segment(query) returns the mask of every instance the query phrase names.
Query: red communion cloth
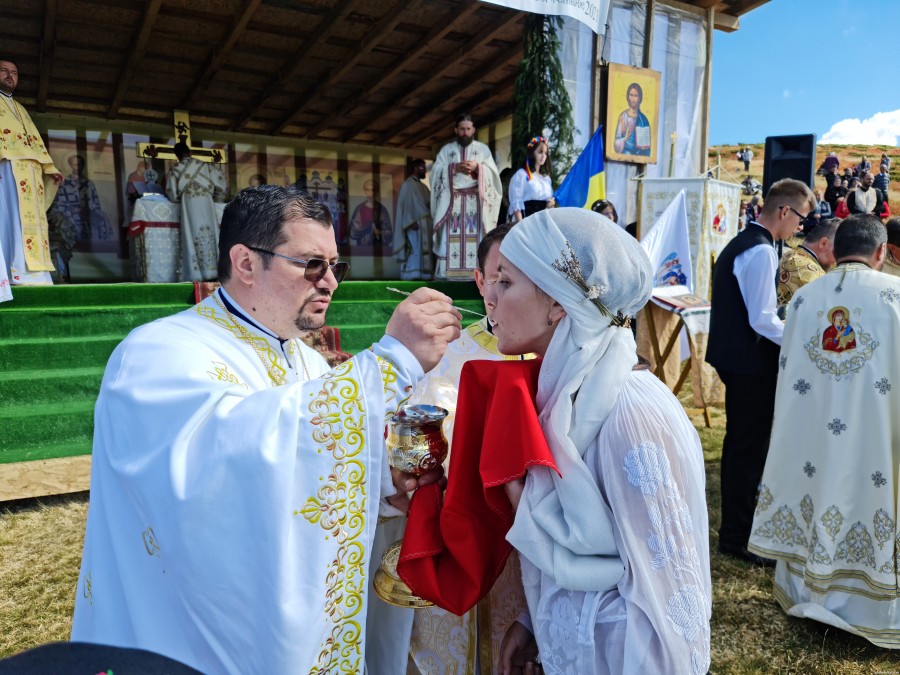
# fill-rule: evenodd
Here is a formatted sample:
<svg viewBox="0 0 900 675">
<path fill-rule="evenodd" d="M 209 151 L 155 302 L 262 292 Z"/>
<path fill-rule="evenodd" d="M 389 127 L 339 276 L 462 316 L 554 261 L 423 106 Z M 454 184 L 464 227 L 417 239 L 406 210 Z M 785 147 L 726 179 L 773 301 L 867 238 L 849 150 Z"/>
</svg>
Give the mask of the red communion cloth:
<svg viewBox="0 0 900 675">
<path fill-rule="evenodd" d="M 488 593 L 504 567 L 511 548 L 505 537 L 513 522 L 514 514 L 503 484 L 524 476 L 529 467 L 544 466 L 557 470 L 539 422 L 534 402 L 541 360 L 521 361 L 469 361 L 462 369 L 446 492 L 442 495 L 439 485 L 434 484 L 418 489 L 411 502 L 397 570 L 400 577 L 416 595 L 458 615 L 464 614 Z"/>
</svg>

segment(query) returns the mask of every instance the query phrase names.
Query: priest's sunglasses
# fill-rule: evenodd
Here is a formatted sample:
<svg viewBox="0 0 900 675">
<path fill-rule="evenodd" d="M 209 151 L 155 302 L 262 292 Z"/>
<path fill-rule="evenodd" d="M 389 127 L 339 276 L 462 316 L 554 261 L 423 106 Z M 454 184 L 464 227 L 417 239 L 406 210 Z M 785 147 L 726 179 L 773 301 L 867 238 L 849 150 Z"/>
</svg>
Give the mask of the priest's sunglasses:
<svg viewBox="0 0 900 675">
<path fill-rule="evenodd" d="M 304 260 L 288 256 L 271 251 L 250 246 L 246 247 L 258 253 L 269 255 L 285 259 L 304 269 L 304 278 L 308 281 L 313 282 L 317 282 L 324 278 L 329 268 L 332 272 L 338 284 L 345 278 L 349 270 L 349 263 L 345 262 L 328 263 L 325 259 L 313 258 Z"/>
</svg>

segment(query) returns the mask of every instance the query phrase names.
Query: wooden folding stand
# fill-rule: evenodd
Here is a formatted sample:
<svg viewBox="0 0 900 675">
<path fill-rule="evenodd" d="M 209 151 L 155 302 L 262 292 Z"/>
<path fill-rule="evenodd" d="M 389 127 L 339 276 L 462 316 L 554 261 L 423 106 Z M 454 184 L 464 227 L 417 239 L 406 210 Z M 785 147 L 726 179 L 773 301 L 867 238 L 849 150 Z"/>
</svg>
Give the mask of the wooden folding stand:
<svg viewBox="0 0 900 675">
<path fill-rule="evenodd" d="M 648 322 L 648 332 L 654 359 L 656 366 L 654 373 L 663 383 L 667 385 L 664 365 L 671 355 L 675 345 L 679 339 L 682 328 L 686 328 L 680 313 L 673 311 L 666 307 L 661 308 L 672 312 L 678 319 L 678 326 L 671 334 L 665 347 L 661 352 L 653 313 L 648 309 L 643 315 Z M 684 360 L 680 375 L 672 390 L 674 395 L 678 395 L 689 375 L 694 364 L 693 350 L 688 358 Z M 702 412 L 706 428 L 710 428 L 711 424 L 709 412 L 702 389 L 702 372 L 699 378 L 700 384 L 700 391 L 695 393 L 704 405 L 700 408 L 692 407 L 685 407 L 687 413 L 697 413 Z M 688 333 L 688 340 L 691 340 L 690 333 Z"/>
</svg>

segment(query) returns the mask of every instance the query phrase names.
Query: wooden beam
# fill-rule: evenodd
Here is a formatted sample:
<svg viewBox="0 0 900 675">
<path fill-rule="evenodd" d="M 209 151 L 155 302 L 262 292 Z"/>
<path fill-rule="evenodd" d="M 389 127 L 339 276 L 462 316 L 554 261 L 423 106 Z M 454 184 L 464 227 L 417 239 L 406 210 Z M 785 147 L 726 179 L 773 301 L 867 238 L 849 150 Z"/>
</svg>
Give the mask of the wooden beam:
<svg viewBox="0 0 900 675">
<path fill-rule="evenodd" d="M 107 112 L 108 118 L 114 119 L 122 105 L 125 95 L 138 67 L 142 60 L 154 25 L 163 0 L 149 0 L 146 6 L 140 29 L 134 43 L 130 48 L 128 60 L 119 79 L 119 85 Z"/>
<path fill-rule="evenodd" d="M 77 492 L 88 490 L 90 486 L 91 455 L 83 455 L 73 457 L 0 464 L 0 502 L 11 500 Z"/>
<path fill-rule="evenodd" d="M 58 0 L 46 0 L 43 21 L 43 33 L 40 47 L 39 82 L 36 100 L 36 110 L 43 113 L 46 109 L 51 69 L 54 59 L 54 53 L 56 41 L 56 29 L 58 9 Z"/>
<path fill-rule="evenodd" d="M 513 76 L 497 84 L 491 86 L 480 94 L 465 101 L 455 106 L 456 109 L 471 111 L 475 109 L 480 105 L 492 99 L 501 99 L 514 91 L 516 76 Z M 402 142 L 403 147 L 411 148 L 441 132 L 450 128 L 450 118 L 444 118 L 442 121 L 431 126 L 424 131 Z M 444 115 L 443 111 L 437 110 L 438 114 Z"/>
<path fill-rule="evenodd" d="M 701 148 L 701 171 L 706 172 L 709 161 L 708 155 L 709 133 L 711 102 L 711 81 L 713 60 L 712 56 L 713 42 L 713 31 L 707 28 L 706 35 L 705 74 L 702 93 Z M 715 19 L 715 9 L 707 9 L 707 26 L 712 25 Z"/>
<path fill-rule="evenodd" d="M 397 0 L 377 24 L 369 32 L 370 38 L 352 50 L 351 56 L 329 75 L 305 90 L 302 94 L 295 97 L 289 106 L 289 113 L 267 130 L 270 135 L 280 134 L 285 128 L 315 100 L 320 91 L 333 85 L 340 80 L 356 66 L 359 61 L 367 55 L 390 34 L 393 30 L 404 18 L 404 12 L 417 12 L 423 4 L 423 0 L 415 0 L 411 2 L 404 0 Z"/>
<path fill-rule="evenodd" d="M 650 68 L 652 63 L 652 57 L 654 14 L 656 4 L 656 0 L 647 0 L 646 6 L 642 63 L 642 68 Z"/>
<path fill-rule="evenodd" d="M 733 32 L 739 29 L 740 21 L 738 17 L 733 15 L 717 12 L 716 11 L 714 28 L 727 32 Z M 691 4 L 677 0 L 658 0 L 660 4 L 676 8 L 692 14 L 696 16 L 705 18 L 707 15 L 707 10 Z M 752 0 L 764 4 L 760 0 Z"/>
<path fill-rule="evenodd" d="M 480 3 L 475 0 L 466 0 L 467 4 L 461 8 L 455 8 L 442 16 L 429 33 L 420 40 L 418 46 L 402 58 L 390 69 L 386 71 L 362 91 L 355 93 L 347 99 L 338 111 L 325 115 L 322 121 L 310 128 L 306 134 L 306 138 L 314 138 L 323 130 L 330 127 L 334 118 L 340 118 L 346 115 L 362 102 L 401 72 L 411 63 L 415 62 L 422 56 L 435 44 L 444 38 L 460 22 L 472 15 L 479 7 Z"/>
<path fill-rule="evenodd" d="M 460 62 L 466 59 L 472 51 L 485 45 L 512 24 L 519 21 L 523 14 L 511 12 L 498 22 L 488 24 L 464 45 L 456 49 L 454 53 L 444 60 L 444 65 L 431 73 L 399 98 L 391 102 L 391 107 L 383 109 L 365 123 L 356 127 L 342 137 L 342 143 L 363 131 L 392 110 L 402 107 L 408 102 L 433 83 L 458 66 Z M 484 74 L 476 68 L 469 71 L 463 78 L 473 77 L 477 79 Z M 517 54 L 521 54 L 521 44 L 516 49 Z"/>
<path fill-rule="evenodd" d="M 512 63 L 518 63 L 521 59 L 524 48 L 520 43 L 515 50 L 507 54 L 505 59 L 493 59 L 489 62 L 477 64 L 468 70 L 461 78 L 462 82 L 468 83 L 457 89 L 448 97 L 446 93 L 441 92 L 430 100 L 419 107 L 376 140 L 377 144 L 383 145 L 405 130 L 410 128 L 421 115 L 419 110 L 433 110 L 453 99 L 457 98 L 472 88 L 480 85 L 495 72 L 503 69 Z"/>
<path fill-rule="evenodd" d="M 242 9 L 231 24 L 228 34 L 223 42 L 214 49 L 202 73 L 191 87 L 188 94 L 177 108 L 189 110 L 193 104 L 207 89 L 240 37 L 262 0 L 246 0 Z"/>
<path fill-rule="evenodd" d="M 730 4 L 728 11 L 732 14 L 739 17 L 769 2 L 771 0 L 739 0 Z"/>
<path fill-rule="evenodd" d="M 254 102 L 239 115 L 237 122 L 232 126 L 232 130 L 239 130 L 246 126 L 259 111 L 263 109 L 271 98 L 282 91 L 284 83 L 300 73 L 306 66 L 306 58 L 322 45 L 334 29 L 346 16 L 360 0 L 338 0 L 328 17 L 324 19 L 310 34 L 300 47 L 287 59 L 286 70 L 279 71 L 271 78 L 260 93 L 254 97 Z"/>
</svg>

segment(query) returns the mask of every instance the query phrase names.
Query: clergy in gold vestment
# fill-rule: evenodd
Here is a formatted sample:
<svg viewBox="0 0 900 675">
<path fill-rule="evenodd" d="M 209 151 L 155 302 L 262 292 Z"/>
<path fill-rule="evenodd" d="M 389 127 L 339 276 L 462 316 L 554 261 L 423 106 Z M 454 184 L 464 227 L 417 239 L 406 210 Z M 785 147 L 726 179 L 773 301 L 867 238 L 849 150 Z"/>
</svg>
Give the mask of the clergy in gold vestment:
<svg viewBox="0 0 900 675">
<path fill-rule="evenodd" d="M 785 249 L 780 262 L 777 295 L 778 307 L 787 305 L 794 293 L 806 284 L 822 276 L 834 265 L 833 246 L 834 235 L 840 222 L 834 219 L 829 219 L 816 224 L 794 247 Z"/>
<path fill-rule="evenodd" d="M 772 438 L 758 495 L 749 546 L 753 553 L 777 560 L 774 582 L 774 597 L 788 615 L 812 619 L 860 636 L 881 647 L 900 649 L 900 537 L 896 496 L 900 480 L 900 417 L 897 413 L 900 390 L 900 365 L 895 347 L 900 341 L 900 280 L 878 272 L 884 258 L 885 231 L 877 216 L 862 214 L 845 219 L 835 235 L 836 268 L 799 290 L 790 303 L 781 351 Z"/>
<path fill-rule="evenodd" d="M 18 71 L 15 63 L 0 60 L 0 301 L 12 299 L 11 285 L 52 283 L 49 274 L 54 268 L 50 254 L 48 228 L 46 212 L 63 177 L 52 161 L 37 130 L 25 108 L 12 97 L 18 83 Z"/>
<path fill-rule="evenodd" d="M 370 673 L 406 673 L 410 675 L 496 675 L 502 639 L 508 627 L 527 610 L 521 580 L 518 556 L 514 551 L 489 594 L 464 616 L 458 616 L 436 606 L 417 609 L 391 607 L 373 595 L 368 621 L 369 636 L 366 661 Z M 458 340 L 450 344 L 443 358 L 416 387 L 410 402 L 437 405 L 450 411 L 443 425 L 448 441 L 452 443 L 460 375 L 464 364 L 471 360 L 518 360 L 521 356 L 503 356 L 497 349 L 497 339 L 491 334 L 487 317 L 467 327 Z M 488 233 L 480 245 L 476 282 L 482 290 L 485 283 L 493 283 L 491 278 L 485 279 L 485 270 L 496 270 L 500 242 L 510 228 L 503 226 Z M 407 519 L 399 517 L 381 523 L 375 540 L 382 550 L 402 535 Z M 378 566 L 380 557 L 375 549 L 371 565 Z M 372 567 L 370 579 L 378 567 Z"/>
</svg>

